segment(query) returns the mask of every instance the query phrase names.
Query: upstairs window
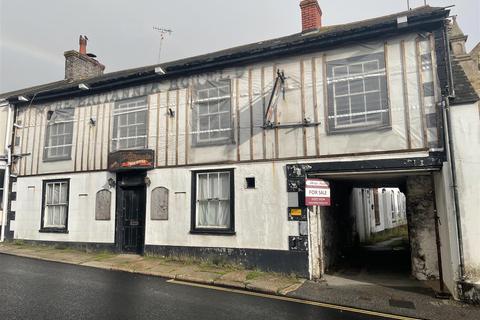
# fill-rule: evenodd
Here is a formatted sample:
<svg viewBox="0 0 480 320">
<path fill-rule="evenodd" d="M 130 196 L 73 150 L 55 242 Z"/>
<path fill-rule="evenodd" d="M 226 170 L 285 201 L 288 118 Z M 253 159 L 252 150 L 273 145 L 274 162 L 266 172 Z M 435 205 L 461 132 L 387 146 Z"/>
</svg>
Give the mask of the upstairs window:
<svg viewBox="0 0 480 320">
<path fill-rule="evenodd" d="M 328 123 L 329 133 L 337 133 L 368 130 L 384 128 L 389 126 L 390 111 L 388 103 L 387 84 L 384 52 L 371 54 L 346 59 L 327 62 L 328 107 Z"/>
<path fill-rule="evenodd" d="M 67 230 L 68 211 L 69 191 L 69 180 L 50 180 L 48 181 L 44 181 L 43 188 L 43 199 L 42 218 L 41 231 L 46 232 L 66 232 Z"/>
<path fill-rule="evenodd" d="M 112 151 L 134 149 L 143 149 L 147 147 L 147 103 L 146 98 L 142 98 L 123 101 L 116 103 L 113 112 L 113 123 L 112 146 Z"/>
<path fill-rule="evenodd" d="M 192 142 L 194 146 L 224 144 L 232 142 L 233 132 L 232 127 L 231 104 L 231 85 L 230 80 L 223 80 L 221 81 L 208 81 L 204 84 L 198 85 L 194 88 L 194 106 L 193 119 L 194 129 Z"/>
<path fill-rule="evenodd" d="M 44 161 L 52 161 L 67 160 L 71 159 L 71 155 L 73 136 L 74 114 L 74 108 L 68 108 L 66 109 L 58 109 L 54 111 L 49 111 L 47 115 L 47 120 L 48 122 L 46 132 L 46 138 L 44 150 Z"/>
</svg>

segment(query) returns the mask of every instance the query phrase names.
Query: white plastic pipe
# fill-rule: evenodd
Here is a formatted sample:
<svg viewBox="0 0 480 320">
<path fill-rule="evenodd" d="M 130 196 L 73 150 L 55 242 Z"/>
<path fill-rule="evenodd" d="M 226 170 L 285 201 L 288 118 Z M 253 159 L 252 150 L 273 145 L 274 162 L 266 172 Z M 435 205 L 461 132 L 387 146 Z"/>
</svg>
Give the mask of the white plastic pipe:
<svg viewBox="0 0 480 320">
<path fill-rule="evenodd" d="M 5 230 L 7 219 L 8 204 L 9 194 L 9 188 L 11 157 L 11 153 L 10 142 L 12 126 L 11 124 L 12 108 L 9 104 L 8 106 L 8 113 L 7 120 L 5 142 L 5 152 L 7 156 L 7 161 L 5 171 L 3 184 L 4 188 L 3 197 L 3 203 L 2 208 L 3 206 L 2 217 L 2 222 L 0 234 L 0 242 L 3 242 L 5 238 Z"/>
</svg>

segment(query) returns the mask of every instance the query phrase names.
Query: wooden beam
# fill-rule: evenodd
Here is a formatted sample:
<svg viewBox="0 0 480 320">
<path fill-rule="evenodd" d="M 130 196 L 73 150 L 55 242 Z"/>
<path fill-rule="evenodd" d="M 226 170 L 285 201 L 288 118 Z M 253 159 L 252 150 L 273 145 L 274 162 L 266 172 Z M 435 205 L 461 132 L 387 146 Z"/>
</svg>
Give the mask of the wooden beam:
<svg viewBox="0 0 480 320">
<path fill-rule="evenodd" d="M 408 86 L 407 71 L 405 47 L 405 42 L 403 39 L 400 43 L 401 55 L 402 66 L 403 94 L 404 109 L 405 121 L 405 125 L 407 144 L 407 149 L 411 149 L 412 147 L 410 131 L 410 117 L 408 93 Z"/>
</svg>

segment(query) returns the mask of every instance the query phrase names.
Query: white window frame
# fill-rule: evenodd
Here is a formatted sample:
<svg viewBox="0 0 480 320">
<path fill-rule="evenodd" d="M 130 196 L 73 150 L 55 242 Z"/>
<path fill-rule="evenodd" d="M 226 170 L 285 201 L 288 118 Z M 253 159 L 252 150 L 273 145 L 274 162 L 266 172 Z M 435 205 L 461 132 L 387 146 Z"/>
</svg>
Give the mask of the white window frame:
<svg viewBox="0 0 480 320">
<path fill-rule="evenodd" d="M 330 125 L 329 131 L 334 132 L 342 132 L 354 130 L 363 130 L 375 127 L 385 127 L 389 122 L 389 117 L 390 109 L 388 103 L 388 91 L 388 85 L 381 82 L 387 81 L 386 76 L 386 68 L 380 62 L 379 58 L 368 58 L 370 55 L 360 56 L 358 61 L 353 60 L 349 62 L 344 61 L 337 64 L 334 60 L 326 63 L 331 64 L 332 72 L 327 79 L 327 83 L 329 87 L 329 92 L 332 96 L 328 107 L 329 111 L 328 118 Z M 370 110 L 367 101 L 367 95 L 378 94 L 378 98 L 380 102 L 380 109 Z M 352 106 L 352 97 L 363 97 L 364 106 L 364 110 L 360 112 L 354 112 Z M 348 102 L 348 113 L 339 114 L 339 110 L 338 99 L 345 98 Z M 373 90 L 366 90 L 366 80 L 374 78 L 377 78 L 378 84 L 377 89 Z M 363 90 L 358 92 L 351 92 L 352 88 L 352 81 L 357 81 L 362 80 Z M 340 83 L 346 83 L 347 93 L 343 93 L 337 94 L 337 85 Z M 365 65 L 376 63 L 376 70 L 370 71 L 365 71 Z M 380 114 L 380 120 L 373 121 L 367 117 L 373 114 Z M 347 69 L 347 74 L 338 75 L 336 72 L 340 68 Z M 361 66 L 362 73 L 357 73 L 351 72 L 351 69 Z M 342 122 L 339 120 L 349 118 L 349 123 Z M 358 121 L 358 116 L 364 116 L 364 121 Z M 384 54 L 379 52 L 371 55 Z M 387 99 L 386 105 L 381 104 Z"/>
<path fill-rule="evenodd" d="M 195 182 L 192 186 L 192 195 L 195 197 L 192 200 L 192 224 L 191 233 L 201 233 L 234 234 L 234 185 L 234 169 L 225 169 L 223 170 L 218 170 L 196 171 L 192 172 L 195 178 Z M 199 223 L 200 217 L 201 203 L 206 204 L 207 211 L 209 208 L 209 203 L 216 203 L 218 211 L 222 208 L 221 203 L 224 202 L 228 208 L 228 225 L 202 225 Z M 228 193 L 221 189 L 222 187 L 220 175 L 228 173 Z M 210 180 L 214 175 L 217 180 L 217 189 L 214 194 L 210 194 Z M 200 181 L 200 176 L 206 176 L 206 184 L 207 190 L 204 191 L 205 198 L 201 197 L 202 193 Z"/>
<path fill-rule="evenodd" d="M 64 180 L 54 180 L 44 181 L 43 199 L 41 231 L 52 231 L 50 232 L 66 231 L 68 223 L 69 195 L 69 180 L 62 179 Z M 61 219 L 61 210 L 57 211 L 56 209 L 64 209 L 65 216 L 62 223 L 57 223 L 54 221 Z M 56 186 L 58 186 L 59 193 L 56 200 L 54 196 L 54 191 Z M 66 193 L 64 202 L 63 199 L 64 193 Z M 59 217 L 55 215 L 60 215 Z"/>
<path fill-rule="evenodd" d="M 127 150 L 144 149 L 147 147 L 148 127 L 148 112 L 147 99 L 143 97 L 139 99 L 133 99 L 117 102 L 114 107 L 112 113 L 112 118 L 113 118 L 111 150 L 113 152 L 120 150 Z M 133 140 L 138 141 L 138 139 L 144 139 L 143 145 L 135 145 L 131 147 L 120 147 L 120 142 L 126 140 L 128 146 L 128 140 Z M 145 112 L 145 123 L 138 122 L 138 117 L 141 112 Z M 135 123 L 128 123 L 128 119 L 130 114 L 133 114 L 135 119 Z M 124 137 L 121 136 L 121 129 L 127 129 L 127 135 Z M 138 134 L 143 124 L 145 127 L 145 134 Z M 128 135 L 128 131 L 133 128 L 136 133 L 132 135 Z M 126 124 L 121 124 L 121 120 L 124 116 Z"/>
<path fill-rule="evenodd" d="M 218 81 L 209 81 L 211 85 L 203 88 L 195 88 L 195 94 L 196 98 L 195 103 L 195 115 L 196 117 L 195 122 L 196 128 L 194 132 L 192 132 L 195 136 L 194 145 L 200 145 L 221 144 L 232 140 L 232 135 L 233 129 L 232 122 L 231 99 L 232 99 L 231 82 L 230 80 L 222 80 Z M 218 111 L 211 112 L 209 111 L 201 113 L 202 108 L 208 108 L 211 103 L 217 104 Z M 201 98 L 202 92 L 209 92 L 216 89 L 218 95 L 213 97 Z M 201 128 L 201 118 L 207 118 L 208 116 L 209 125 L 207 130 Z M 214 116 L 219 118 L 218 124 L 219 128 L 213 129 L 211 127 L 211 121 Z M 229 106 L 228 110 L 221 110 L 221 101 L 229 100 Z M 228 121 L 226 128 L 222 128 L 222 115 L 228 115 Z M 217 137 L 212 137 L 212 134 L 217 132 L 222 133 L 228 132 L 230 134 Z M 228 95 L 221 95 L 222 91 L 228 91 Z M 209 138 L 201 137 L 205 134 L 208 134 Z"/>
<path fill-rule="evenodd" d="M 56 120 L 52 123 L 48 123 L 47 125 L 44 150 L 44 161 L 51 161 L 70 160 L 73 144 L 74 121 L 74 117 L 70 118 L 72 119 Z M 62 138 L 63 138 L 63 144 L 52 144 L 52 140 Z M 56 155 L 52 155 L 52 150 L 58 150 Z M 66 128 L 71 127 L 71 132 L 66 132 Z M 63 132 L 59 133 L 59 128 L 63 128 Z M 54 129 L 57 132 L 53 133 Z M 62 151 L 60 154 L 58 151 Z"/>
</svg>

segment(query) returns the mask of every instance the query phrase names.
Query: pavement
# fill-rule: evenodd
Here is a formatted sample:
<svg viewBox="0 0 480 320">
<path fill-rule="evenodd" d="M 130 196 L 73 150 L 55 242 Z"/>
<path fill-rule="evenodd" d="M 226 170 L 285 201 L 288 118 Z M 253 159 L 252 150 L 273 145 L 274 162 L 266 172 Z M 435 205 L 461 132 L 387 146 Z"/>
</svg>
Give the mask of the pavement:
<svg viewBox="0 0 480 320">
<path fill-rule="evenodd" d="M 231 320 L 250 319 L 321 319 L 325 320 L 344 319 L 350 320 L 389 319 L 369 314 L 364 314 L 346 310 L 330 308 L 280 299 L 273 299 L 266 296 L 247 294 L 233 290 L 217 290 L 206 287 L 192 286 L 158 277 L 57 263 L 0 254 L 0 319 L 5 320 L 28 319 L 113 319 L 117 320 L 128 319 L 172 319 L 176 320 L 191 319 L 227 319 Z"/>
<path fill-rule="evenodd" d="M 238 267 L 225 265 L 220 266 L 188 260 L 178 261 L 164 258 L 110 253 L 106 252 L 88 252 L 44 246 L 36 246 L 19 243 L 0 244 L 0 276 L 4 271 L 2 265 L 8 255 L 38 259 L 76 265 L 76 270 L 96 270 L 92 268 L 128 272 L 132 278 L 140 275 L 160 277 L 158 281 L 169 279 L 177 284 L 188 284 L 201 286 L 201 289 L 233 290 L 225 292 L 240 294 L 266 294 L 266 298 L 277 297 L 292 302 L 326 308 L 332 312 L 338 308 L 343 312 L 341 319 L 405 319 L 390 315 L 398 315 L 415 318 L 442 320 L 461 318 L 466 319 L 480 319 L 480 308 L 451 300 L 441 300 L 434 298 L 434 286 L 408 278 L 402 278 L 395 275 L 363 273 L 361 270 L 353 273 L 343 272 L 326 276 L 320 283 L 285 275 L 263 272 L 256 270 L 246 270 Z M 302 313 L 300 318 L 309 318 L 318 311 Z M 1 282 L 7 280 L 3 275 L 0 279 L 0 295 L 4 287 Z M 134 290 L 143 290 L 140 285 L 134 284 Z M 43 278 L 42 270 L 34 274 Z M 291 313 L 284 313 L 286 319 L 290 318 Z M 36 264 L 23 261 L 21 265 Z M 365 309 L 370 316 L 365 318 Z M 260 319 L 258 314 L 251 319 Z M 227 317 L 234 319 L 235 315 Z M 345 311 L 350 315 L 344 316 Z M 93 281 L 86 279 L 87 283 Z M 246 318 L 245 314 L 240 318 Z M 334 319 L 340 319 L 337 315 Z"/>
</svg>

